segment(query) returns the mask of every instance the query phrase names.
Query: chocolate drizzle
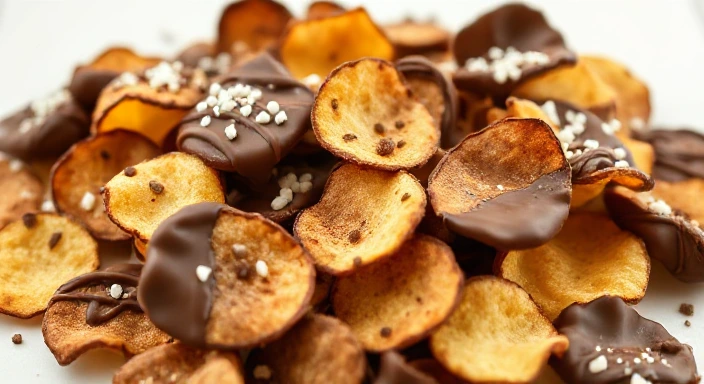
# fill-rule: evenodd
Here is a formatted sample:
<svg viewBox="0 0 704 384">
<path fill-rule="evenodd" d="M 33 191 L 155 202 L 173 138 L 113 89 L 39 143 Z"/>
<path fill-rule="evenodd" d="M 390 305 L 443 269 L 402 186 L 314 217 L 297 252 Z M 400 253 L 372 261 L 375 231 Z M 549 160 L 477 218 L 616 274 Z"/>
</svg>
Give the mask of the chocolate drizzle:
<svg viewBox="0 0 704 384">
<path fill-rule="evenodd" d="M 646 141 L 653 146 L 655 154 L 655 162 L 653 170 L 653 176 L 657 179 L 672 182 L 684 181 L 690 178 L 704 178 L 704 136 L 689 130 L 655 130 L 641 134 L 636 134 L 636 138 L 640 140 Z"/>
</svg>

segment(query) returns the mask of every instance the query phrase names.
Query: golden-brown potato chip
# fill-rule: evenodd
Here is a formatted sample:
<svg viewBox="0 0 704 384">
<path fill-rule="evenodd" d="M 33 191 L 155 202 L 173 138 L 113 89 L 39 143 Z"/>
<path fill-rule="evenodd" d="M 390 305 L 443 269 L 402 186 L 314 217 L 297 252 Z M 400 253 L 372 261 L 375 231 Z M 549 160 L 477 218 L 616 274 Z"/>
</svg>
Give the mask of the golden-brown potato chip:
<svg viewBox="0 0 704 384">
<path fill-rule="evenodd" d="M 41 182 L 32 172 L 30 168 L 21 161 L 0 156 L 0 229 L 11 222 L 20 219 L 24 213 L 38 211 L 42 203 L 44 191 L 44 187 Z"/>
<path fill-rule="evenodd" d="M 153 384 L 194 383 L 203 384 L 215 382 L 225 384 L 244 384 L 242 372 L 240 357 L 236 353 L 196 349 L 177 342 L 149 349 L 126 362 L 116 373 L 113 378 L 113 384 L 125 384 L 146 383 Z M 220 373 L 216 381 L 205 381 L 208 377 L 212 378 L 210 370 Z M 232 369 L 223 368 L 223 362 L 228 362 Z"/>
<path fill-rule="evenodd" d="M 506 101 L 506 113 L 508 117 L 529 118 L 537 118 L 542 120 L 549 124 L 553 131 L 559 132 L 559 125 L 551 119 L 539 105 L 532 101 L 513 97 L 509 97 Z"/>
<path fill-rule="evenodd" d="M 477 240 L 499 249 L 520 249 L 531 248 L 546 242 L 558 233 L 569 212 L 571 170 L 557 139 L 549 126 L 541 120 L 509 118 L 498 122 L 479 132 L 470 135 L 462 142 L 448 152 L 430 177 L 428 190 L 434 211 L 444 217 L 445 223 L 449 229 L 463 236 Z"/>
<path fill-rule="evenodd" d="M 55 164 L 52 170 L 51 184 L 53 200 L 57 211 L 72 217 L 85 225 L 92 235 L 99 239 L 108 240 L 125 240 L 131 237 L 112 222 L 105 213 L 105 208 L 99 190 L 115 175 L 145 160 L 158 156 L 161 152 L 157 146 L 143 136 L 131 131 L 115 130 L 83 140 L 76 144 L 63 155 Z"/>
<path fill-rule="evenodd" d="M 260 51 L 274 44 L 283 33 L 292 16 L 286 7 L 276 1 L 268 0 L 241 0 L 231 3 L 222 13 L 218 28 L 218 37 L 216 47 L 218 52 L 231 52 L 234 44 L 245 44 L 249 50 Z"/>
<path fill-rule="evenodd" d="M 424 338 L 440 325 L 452 312 L 459 302 L 464 279 L 461 271 L 449 246 L 433 237 L 419 234 L 406 242 L 393 256 L 357 270 L 353 275 L 339 279 L 334 286 L 332 296 L 333 309 L 338 318 L 349 325 L 356 336 L 367 351 L 378 352 L 407 347 Z"/>
<path fill-rule="evenodd" d="M 97 269 L 99 262 L 96 242 L 83 227 L 67 218 L 55 214 L 41 213 L 24 215 L 21 220 L 10 223 L 0 231 L 0 282 L 0 313 L 22 318 L 30 318 L 44 311 L 57 286 L 74 277 Z"/>
<path fill-rule="evenodd" d="M 105 70 L 114 71 L 119 73 L 129 71 L 134 71 L 158 64 L 161 60 L 161 58 L 140 56 L 130 49 L 125 47 L 111 47 L 100 54 L 90 63 L 87 66 L 92 69 L 97 70 Z"/>
<path fill-rule="evenodd" d="M 306 249 L 311 253 L 317 268 L 333 275 L 349 274 L 357 268 L 393 254 L 400 248 L 406 239 L 410 238 L 425 212 L 426 198 L 425 191 L 415 177 L 403 171 L 395 173 L 361 168 L 352 164 L 346 164 L 333 171 L 328 180 L 323 196 L 318 204 L 301 212 L 294 225 L 294 232 Z"/>
<path fill-rule="evenodd" d="M 253 351 L 249 357 L 246 366 L 247 382 L 256 383 L 321 384 L 333 383 L 346 384 L 360 384 L 364 378 L 366 365 L 366 357 L 361 346 L 350 329 L 336 318 L 316 314 L 303 319 L 283 337 L 262 349 Z"/>
<path fill-rule="evenodd" d="M 630 303 L 638 303 L 644 294 L 649 280 L 650 261 L 643 242 L 632 234 L 621 230 L 607 217 L 591 213 L 575 213 L 570 215 L 562 230 L 553 240 L 537 248 L 518 251 L 512 251 L 498 255 L 495 261 L 495 271 L 499 276 L 515 282 L 525 289 L 541 308 L 549 319 L 555 319 L 563 309 L 575 302 L 585 303 L 604 295 L 618 296 Z"/>
<path fill-rule="evenodd" d="M 163 220 L 185 206 L 205 201 L 224 203 L 224 194 L 218 173 L 204 164 L 198 157 L 179 152 L 173 152 L 133 166 L 134 174 L 129 170 L 118 173 L 105 185 L 103 196 L 108 216 L 120 228 L 145 243 L 148 242 L 153 232 Z"/>
<path fill-rule="evenodd" d="M 341 5 L 335 2 L 331 1 L 312 1 L 308 7 L 306 14 L 306 19 L 312 19 L 323 18 L 333 16 L 345 12 L 345 8 Z"/>
<path fill-rule="evenodd" d="M 327 76 L 329 72 L 344 62 L 356 60 L 365 57 L 374 57 L 391 61 L 394 57 L 394 48 L 381 29 L 372 20 L 363 8 L 357 8 L 346 12 L 323 18 L 299 21 L 290 26 L 283 37 L 280 46 L 280 53 L 282 61 L 296 78 L 303 78 L 313 74 L 323 77 Z"/>
<path fill-rule="evenodd" d="M 704 228 L 704 206 L 701 199 L 704 194 L 704 179 L 696 178 L 690 178 L 683 181 L 678 181 L 672 182 L 658 179 L 651 194 L 656 198 L 662 199 L 668 203 L 673 209 L 686 213 L 689 218 L 698 222 L 699 226 Z"/>
<path fill-rule="evenodd" d="M 655 158 L 655 154 L 653 146 L 649 143 L 628 137 L 620 136 L 619 138 L 623 143 L 626 149 L 632 154 L 634 161 L 634 165 L 639 169 L 648 175 L 652 175 Z"/>
<path fill-rule="evenodd" d="M 528 294 L 515 284 L 499 278 L 488 276 L 481 276 L 467 280 L 460 305 L 445 324 L 440 327 L 430 338 L 430 347 L 433 354 L 444 367 L 457 376 L 475 383 L 491 382 L 518 383 L 528 383 L 537 377 L 552 353 L 560 357 L 567 348 L 569 343 L 567 338 L 558 334 L 549 320 L 545 318 Z"/>
<path fill-rule="evenodd" d="M 450 46 L 450 42 L 452 37 L 449 31 L 432 22 L 420 22 L 412 20 L 406 20 L 399 23 L 384 26 L 384 31 L 394 46 L 397 58 L 400 58 L 411 55 L 429 55 L 448 52 Z"/>
<path fill-rule="evenodd" d="M 366 58 L 358 61 L 346 63 L 335 69 L 325 81 L 316 98 L 311 115 L 313 129 L 321 146 L 341 158 L 359 164 L 385 170 L 409 169 L 424 164 L 436 151 L 440 135 L 428 110 L 415 98 L 405 84 L 403 78 L 391 63 L 373 58 Z"/>
</svg>

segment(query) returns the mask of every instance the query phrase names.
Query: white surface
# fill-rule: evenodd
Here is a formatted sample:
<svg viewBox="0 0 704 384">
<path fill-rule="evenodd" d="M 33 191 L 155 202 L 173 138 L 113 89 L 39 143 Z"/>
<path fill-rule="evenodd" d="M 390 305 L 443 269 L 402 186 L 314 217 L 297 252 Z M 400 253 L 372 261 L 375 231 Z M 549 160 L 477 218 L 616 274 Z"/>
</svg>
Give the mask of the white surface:
<svg viewBox="0 0 704 384">
<path fill-rule="evenodd" d="M 43 96 L 67 82 L 75 65 L 89 60 L 106 47 L 116 44 L 127 44 L 144 54 L 172 55 L 189 42 L 213 38 L 219 13 L 226 1 L 142 0 L 107 1 L 15 0 L 0 0 L 0 117 L 34 98 Z M 603 54 L 624 62 L 649 83 L 654 107 L 653 121 L 658 124 L 704 128 L 702 118 L 704 79 L 704 15 L 693 1 L 674 1 L 614 0 L 588 1 L 543 0 L 530 2 L 544 9 L 552 23 L 562 31 L 571 47 L 580 52 Z M 118 354 L 102 351 L 87 353 L 68 367 L 59 367 L 43 342 L 40 329 L 41 319 L 19 320 L 0 315 L 0 382 L 17 383 L 108 383 L 123 360 Z M 638 308 L 643 315 L 660 322 L 677 338 L 692 345 L 700 367 L 704 369 L 704 300 L 704 284 L 683 284 L 672 278 L 659 264 L 655 264 L 646 296 Z M 479 14 L 495 6 L 499 2 L 483 0 L 415 0 L 399 1 L 340 1 L 346 5 L 364 4 L 376 20 L 383 22 L 399 20 L 408 15 L 424 18 L 434 17 L 451 28 L 458 29 Z M 694 303 L 696 308 L 691 327 L 687 328 L 682 324 L 686 318 L 676 311 L 681 302 Z M 308 1 L 287 1 L 294 13 L 301 15 Z M 17 347 L 10 340 L 13 333 L 22 333 L 25 342 Z"/>
</svg>

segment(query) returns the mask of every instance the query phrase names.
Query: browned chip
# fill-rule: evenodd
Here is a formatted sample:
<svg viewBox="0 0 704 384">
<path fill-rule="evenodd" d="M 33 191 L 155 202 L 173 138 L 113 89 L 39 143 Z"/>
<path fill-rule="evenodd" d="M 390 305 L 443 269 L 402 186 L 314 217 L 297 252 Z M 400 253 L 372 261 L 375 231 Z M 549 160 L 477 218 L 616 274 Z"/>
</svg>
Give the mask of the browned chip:
<svg viewBox="0 0 704 384">
<path fill-rule="evenodd" d="M 146 138 L 134 132 L 118 130 L 89 138 L 76 144 L 55 163 L 52 172 L 52 192 L 54 204 L 58 212 L 66 214 L 83 223 L 96 238 L 106 240 L 127 240 L 130 236 L 114 224 L 105 213 L 100 190 L 115 175 L 121 172 L 135 176 L 137 170 L 132 166 L 161 154 L 159 148 Z"/>
<path fill-rule="evenodd" d="M 361 168 L 351 164 L 346 164 L 332 172 L 320 202 L 314 206 L 303 211 L 298 217 L 294 226 L 294 232 L 306 249 L 311 253 L 317 268 L 334 275 L 349 274 L 359 267 L 395 253 L 412 234 L 422 217 L 425 209 L 426 201 L 425 191 L 415 177 L 403 171 L 395 173 Z"/>
<path fill-rule="evenodd" d="M 335 2 L 331 1 L 312 1 L 308 7 L 306 14 L 306 19 L 312 19 L 323 18 L 333 16 L 345 12 L 345 8 L 341 5 Z"/>
<path fill-rule="evenodd" d="M 545 243 L 557 234 L 569 212 L 570 192 L 570 167 L 554 134 L 549 126 L 541 120 L 509 118 L 498 122 L 477 133 L 469 135 L 466 139 L 448 152 L 430 177 L 428 190 L 433 208 L 438 215 L 442 215 L 448 228 L 463 236 L 472 238 L 499 249 L 526 249 Z"/>
<path fill-rule="evenodd" d="M 405 84 L 402 77 L 391 63 L 373 58 L 366 58 L 358 61 L 345 63 L 333 71 L 323 84 L 316 98 L 311 116 L 313 129 L 321 146 L 339 157 L 355 163 L 385 170 L 409 169 L 424 164 L 436 150 L 440 136 L 431 116 L 425 106 L 416 100 Z"/>
<path fill-rule="evenodd" d="M 11 223 L 0 231 L 0 306 L 0 313 L 22 318 L 30 318 L 44 311 L 57 286 L 74 277 L 97 269 L 99 262 L 96 242 L 83 227 L 67 218 L 55 214 L 39 213 Z"/>
<path fill-rule="evenodd" d="M 363 8 L 357 8 L 346 12 L 327 17 L 300 21 L 291 25 L 282 38 L 280 45 L 280 53 L 282 61 L 296 78 L 303 78 L 313 74 L 324 77 L 335 68 L 345 62 L 359 59 L 363 57 L 374 57 L 386 60 L 394 59 L 394 48 L 381 29 L 372 20 Z"/>
<path fill-rule="evenodd" d="M 198 157 L 178 152 L 173 152 L 133 166 L 135 174 L 129 177 L 124 170 L 113 177 L 105 186 L 103 197 L 109 218 L 120 228 L 143 242 L 147 243 L 156 227 L 166 218 L 186 205 L 205 201 L 224 202 L 224 192 L 217 172 L 207 166 Z"/>
<path fill-rule="evenodd" d="M 0 229 L 11 222 L 20 219 L 25 213 L 38 211 L 41 205 L 44 192 L 44 188 L 41 182 L 32 172 L 29 167 L 19 160 L 4 157 L 0 157 Z"/>
<path fill-rule="evenodd" d="M 449 31 L 434 23 L 430 22 L 420 22 L 412 20 L 406 20 L 399 23 L 385 26 L 384 30 L 395 49 L 397 58 L 400 58 L 411 55 L 423 55 L 427 56 L 437 54 L 441 54 L 447 52 L 450 46 L 451 35 Z"/>
<path fill-rule="evenodd" d="M 571 214 L 560 233 L 551 241 L 537 248 L 519 251 L 513 251 L 499 255 L 495 261 L 495 272 L 500 276 L 517 283 L 527 291 L 541 308 L 549 319 L 555 319 L 563 309 L 575 302 L 585 303 L 603 295 L 612 295 L 621 297 L 629 303 L 637 303 L 643 296 L 649 280 L 650 262 L 643 242 L 631 233 L 621 230 L 607 217 L 591 213 L 575 213 Z"/>
<path fill-rule="evenodd" d="M 685 212 L 689 218 L 698 222 L 700 226 L 704 225 L 704 205 L 701 201 L 701 197 L 704 196 L 704 179 L 696 178 L 693 177 L 682 181 L 673 181 L 657 180 L 655 187 L 652 192 L 654 197 L 665 200 L 672 208 L 681 212 Z"/>
<path fill-rule="evenodd" d="M 216 47 L 218 52 L 231 52 L 235 44 L 243 44 L 250 50 L 259 51 L 273 45 L 282 34 L 292 16 L 286 7 L 276 1 L 268 0 L 241 0 L 232 3 L 224 10 L 219 21 L 217 42 Z"/>
<path fill-rule="evenodd" d="M 620 139 L 623 143 L 625 148 L 630 152 L 633 157 L 635 167 L 647 174 L 652 176 L 655 159 L 655 154 L 653 146 L 647 142 L 620 135 Z"/>
<path fill-rule="evenodd" d="M 349 324 L 357 338 L 367 351 L 378 352 L 407 347 L 424 338 L 440 325 L 452 312 L 459 301 L 464 278 L 451 249 L 444 243 L 427 235 L 417 235 L 405 243 L 393 256 L 357 270 L 353 275 L 339 279 L 334 286 L 332 296 L 333 310 L 342 321 Z"/>
<path fill-rule="evenodd" d="M 181 383 L 204 384 L 210 383 L 235 384 L 244 384 L 240 357 L 235 353 L 230 352 L 212 351 L 192 348 L 178 342 L 152 348 L 141 354 L 131 359 L 120 368 L 113 378 L 113 384 L 130 384 L 139 383 L 160 384 Z"/>
<path fill-rule="evenodd" d="M 336 318 L 316 314 L 305 318 L 280 339 L 259 350 L 254 350 L 249 357 L 246 366 L 247 382 L 258 383 L 316 384 L 339 383 L 357 384 L 362 382 L 365 374 L 366 360 L 363 349 L 350 329 Z"/>
</svg>

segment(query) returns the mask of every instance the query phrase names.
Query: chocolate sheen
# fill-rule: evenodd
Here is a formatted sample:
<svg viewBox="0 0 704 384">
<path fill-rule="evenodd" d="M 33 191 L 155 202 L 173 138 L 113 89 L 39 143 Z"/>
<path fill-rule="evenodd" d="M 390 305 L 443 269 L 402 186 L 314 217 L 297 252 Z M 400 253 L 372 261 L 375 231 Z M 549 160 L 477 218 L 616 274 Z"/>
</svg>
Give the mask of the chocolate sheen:
<svg viewBox="0 0 704 384">
<path fill-rule="evenodd" d="M 372 384 L 439 384 L 436 380 L 406 363 L 404 357 L 396 351 L 388 351 L 381 354 L 379 371 Z"/>
<path fill-rule="evenodd" d="M 156 326 L 180 341 L 193 346 L 205 346 L 205 333 L 212 302 L 212 291 L 214 287 L 214 279 L 211 273 L 206 282 L 201 282 L 196 273 L 197 267 L 202 265 L 214 269 L 214 256 L 210 241 L 220 210 L 227 206 L 221 204 L 205 202 L 185 207 L 162 222 L 154 233 L 147 248 L 146 261 L 141 277 L 138 299 L 149 318 Z"/>
<path fill-rule="evenodd" d="M 99 96 L 103 89 L 114 79 L 122 73 L 120 72 L 111 70 L 95 69 L 88 66 L 83 66 L 76 68 L 68 88 L 72 95 L 79 105 L 83 108 L 86 113 L 91 114 L 97 102 Z"/>
<path fill-rule="evenodd" d="M 667 332 L 662 325 L 642 317 L 619 298 L 606 296 L 585 304 L 573 304 L 562 312 L 554 323 L 558 332 L 569 338 L 569 348 L 561 359 L 555 358 L 551 359 L 550 364 L 566 383 L 578 384 L 629 383 L 632 375 L 636 373 L 651 383 L 686 384 L 698 382 L 695 362 L 690 345 L 681 343 Z M 603 355 L 607 360 L 606 370 L 594 373 L 589 368 L 589 363 Z M 622 359 L 622 364 L 617 363 L 617 359 Z"/>
<path fill-rule="evenodd" d="M 612 219 L 621 228 L 633 233 L 644 241 L 649 256 L 663 263 L 673 276 L 684 282 L 704 282 L 704 232 L 685 218 L 676 214 L 670 215 L 659 215 L 648 210 L 647 205 L 634 197 L 630 198 L 614 191 L 606 191 L 604 197 L 604 201 Z"/>
<path fill-rule="evenodd" d="M 704 136 L 690 130 L 654 130 L 646 133 L 636 135 L 637 139 L 646 141 L 653 146 L 655 154 L 655 162 L 653 170 L 653 176 L 657 179 L 672 182 L 684 181 L 690 178 L 704 178 Z"/>
<path fill-rule="evenodd" d="M 568 167 L 540 177 L 526 188 L 507 192 L 479 204 L 471 211 L 459 214 L 444 214 L 444 221 L 449 229 L 461 235 L 478 241 L 501 250 L 528 249 L 544 244 L 555 236 L 561 228 L 568 215 L 571 196 L 571 187 Z"/>
<path fill-rule="evenodd" d="M 182 121 L 177 138 L 177 145 L 179 150 L 196 155 L 202 159 L 210 166 L 219 170 L 237 173 L 254 183 L 264 183 L 268 180 L 272 170 L 277 163 L 292 150 L 310 126 L 310 113 L 314 97 L 310 90 L 291 76 L 285 68 L 268 53 L 264 52 L 241 67 L 226 75 L 219 82 L 226 89 L 238 83 L 258 88 L 262 91 L 262 97 L 253 107 L 252 113 L 247 117 L 240 114 L 239 107 L 230 112 L 221 112 L 219 117 L 215 116 L 210 108 L 203 112 L 193 111 Z M 269 124 L 255 123 L 255 118 L 261 111 L 265 111 L 267 103 L 272 100 L 278 102 L 281 110 L 286 112 L 288 120 L 280 125 L 276 125 L 273 115 Z M 230 141 L 225 135 L 225 128 L 234 122 L 237 130 L 237 137 Z M 200 125 L 201 118 L 207 115 L 211 117 L 211 122 L 206 128 Z"/>
</svg>

